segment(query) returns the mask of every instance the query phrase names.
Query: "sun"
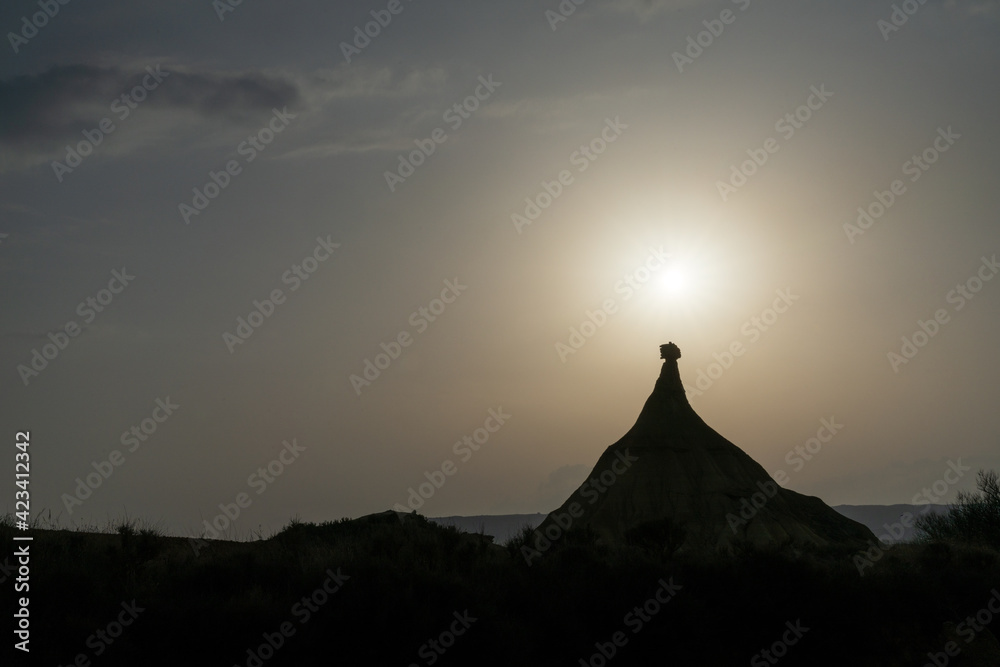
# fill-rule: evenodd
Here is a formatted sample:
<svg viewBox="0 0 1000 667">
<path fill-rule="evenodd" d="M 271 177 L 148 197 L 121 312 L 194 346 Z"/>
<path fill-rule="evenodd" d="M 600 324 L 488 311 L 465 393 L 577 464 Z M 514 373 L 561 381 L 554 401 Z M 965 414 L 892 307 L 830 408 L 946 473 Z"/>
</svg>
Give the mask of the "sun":
<svg viewBox="0 0 1000 667">
<path fill-rule="evenodd" d="M 690 296 L 695 287 L 694 275 L 690 269 L 682 265 L 673 265 L 665 268 L 656 281 L 657 290 L 662 294 L 668 296 L 678 298 Z"/>
<path fill-rule="evenodd" d="M 690 274 L 682 267 L 678 266 L 668 268 L 660 279 L 660 289 L 665 292 L 671 294 L 681 294 L 690 288 Z"/>
</svg>

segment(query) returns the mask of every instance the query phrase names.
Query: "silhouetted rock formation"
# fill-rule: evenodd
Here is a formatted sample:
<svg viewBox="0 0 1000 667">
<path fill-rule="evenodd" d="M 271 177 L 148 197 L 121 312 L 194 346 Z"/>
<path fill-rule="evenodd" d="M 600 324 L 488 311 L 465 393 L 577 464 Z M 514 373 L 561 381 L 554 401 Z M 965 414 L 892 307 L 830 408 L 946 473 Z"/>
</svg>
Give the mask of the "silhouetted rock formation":
<svg viewBox="0 0 1000 667">
<path fill-rule="evenodd" d="M 613 542 L 658 543 L 672 550 L 731 550 L 736 544 L 747 542 L 756 547 L 860 547 L 876 539 L 868 528 L 836 512 L 819 499 L 781 488 L 757 462 L 706 424 L 689 405 L 677 366 L 681 350 L 672 343 L 661 346 L 661 373 L 634 426 L 601 456 L 587 481 L 539 526 L 538 531 L 550 540 L 564 531 L 589 527 L 602 539 Z"/>
</svg>

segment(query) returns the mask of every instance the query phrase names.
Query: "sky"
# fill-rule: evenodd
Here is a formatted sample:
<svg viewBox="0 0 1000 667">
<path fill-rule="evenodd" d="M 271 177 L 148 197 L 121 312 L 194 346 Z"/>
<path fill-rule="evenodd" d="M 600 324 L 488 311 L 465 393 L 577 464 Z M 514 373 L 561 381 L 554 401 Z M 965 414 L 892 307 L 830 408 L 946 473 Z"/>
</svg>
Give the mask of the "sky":
<svg viewBox="0 0 1000 667">
<path fill-rule="evenodd" d="M 659 344 L 674 341 L 690 403 L 708 424 L 798 491 L 837 504 L 952 502 L 981 468 L 1000 469 L 997 336 L 1000 331 L 999 199 L 996 176 L 1000 2 L 981 0 L 834 3 L 746 0 L 431 1 L 317 2 L 33 2 L 15 0 L 0 7 L 0 339 L 0 424 L 13 454 L 17 431 L 30 431 L 30 512 L 63 526 L 100 524 L 124 514 L 158 523 L 172 535 L 204 534 L 207 521 L 235 538 L 276 530 L 293 518 L 320 522 L 405 507 L 429 516 L 548 512 L 585 479 L 601 452 L 632 426 L 659 373 Z M 10 485 L 0 511 L 15 511 Z"/>
</svg>

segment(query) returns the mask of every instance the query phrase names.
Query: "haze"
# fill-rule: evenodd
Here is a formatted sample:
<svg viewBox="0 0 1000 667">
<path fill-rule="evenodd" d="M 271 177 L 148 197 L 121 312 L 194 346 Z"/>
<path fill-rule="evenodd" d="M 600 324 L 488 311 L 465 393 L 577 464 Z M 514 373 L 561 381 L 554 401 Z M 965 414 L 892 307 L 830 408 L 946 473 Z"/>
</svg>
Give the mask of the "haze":
<svg viewBox="0 0 1000 667">
<path fill-rule="evenodd" d="M 893 3 L 810 3 L 593 0 L 562 17 L 559 2 L 248 2 L 225 10 L 209 2 L 137 3 L 69 2 L 29 39 L 4 39 L 0 89 L 0 271 L 4 438 L 31 429 L 33 514 L 47 509 L 65 525 L 100 522 L 123 513 L 160 521 L 174 534 L 191 534 L 243 492 L 252 500 L 230 528 L 235 536 L 276 529 L 295 516 L 315 522 L 388 510 L 449 463 L 451 471 L 419 508 L 427 516 L 546 512 L 558 506 L 636 418 L 659 372 L 658 345 L 674 341 L 692 405 L 707 423 L 797 490 L 833 504 L 910 503 L 958 462 L 973 469 L 999 467 L 996 341 L 1000 332 L 996 175 L 998 4 L 976 0 L 927 2 L 892 25 Z M 21 35 L 38 4 L 18 0 L 0 8 L 0 29 Z M 117 450 L 111 474 L 79 504 L 65 500 Z M 807 460 L 792 452 L 820 434 L 826 442 Z M 390 17 L 366 43 L 354 29 Z M 968 472 L 938 502 L 974 485 Z M 257 473 L 281 458 L 280 475 Z"/>
</svg>

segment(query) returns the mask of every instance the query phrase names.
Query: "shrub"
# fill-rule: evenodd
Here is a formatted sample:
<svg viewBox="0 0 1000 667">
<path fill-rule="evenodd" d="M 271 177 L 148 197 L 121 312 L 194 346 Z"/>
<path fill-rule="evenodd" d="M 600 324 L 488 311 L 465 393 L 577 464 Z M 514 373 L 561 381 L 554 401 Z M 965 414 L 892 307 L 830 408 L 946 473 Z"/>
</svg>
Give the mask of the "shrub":
<svg viewBox="0 0 1000 667">
<path fill-rule="evenodd" d="M 918 518 L 916 526 L 922 540 L 951 541 L 985 545 L 1000 549 L 1000 477 L 996 471 L 979 470 L 977 477 L 977 492 L 959 491 L 955 505 L 951 506 L 946 514 L 932 515 Z"/>
</svg>

